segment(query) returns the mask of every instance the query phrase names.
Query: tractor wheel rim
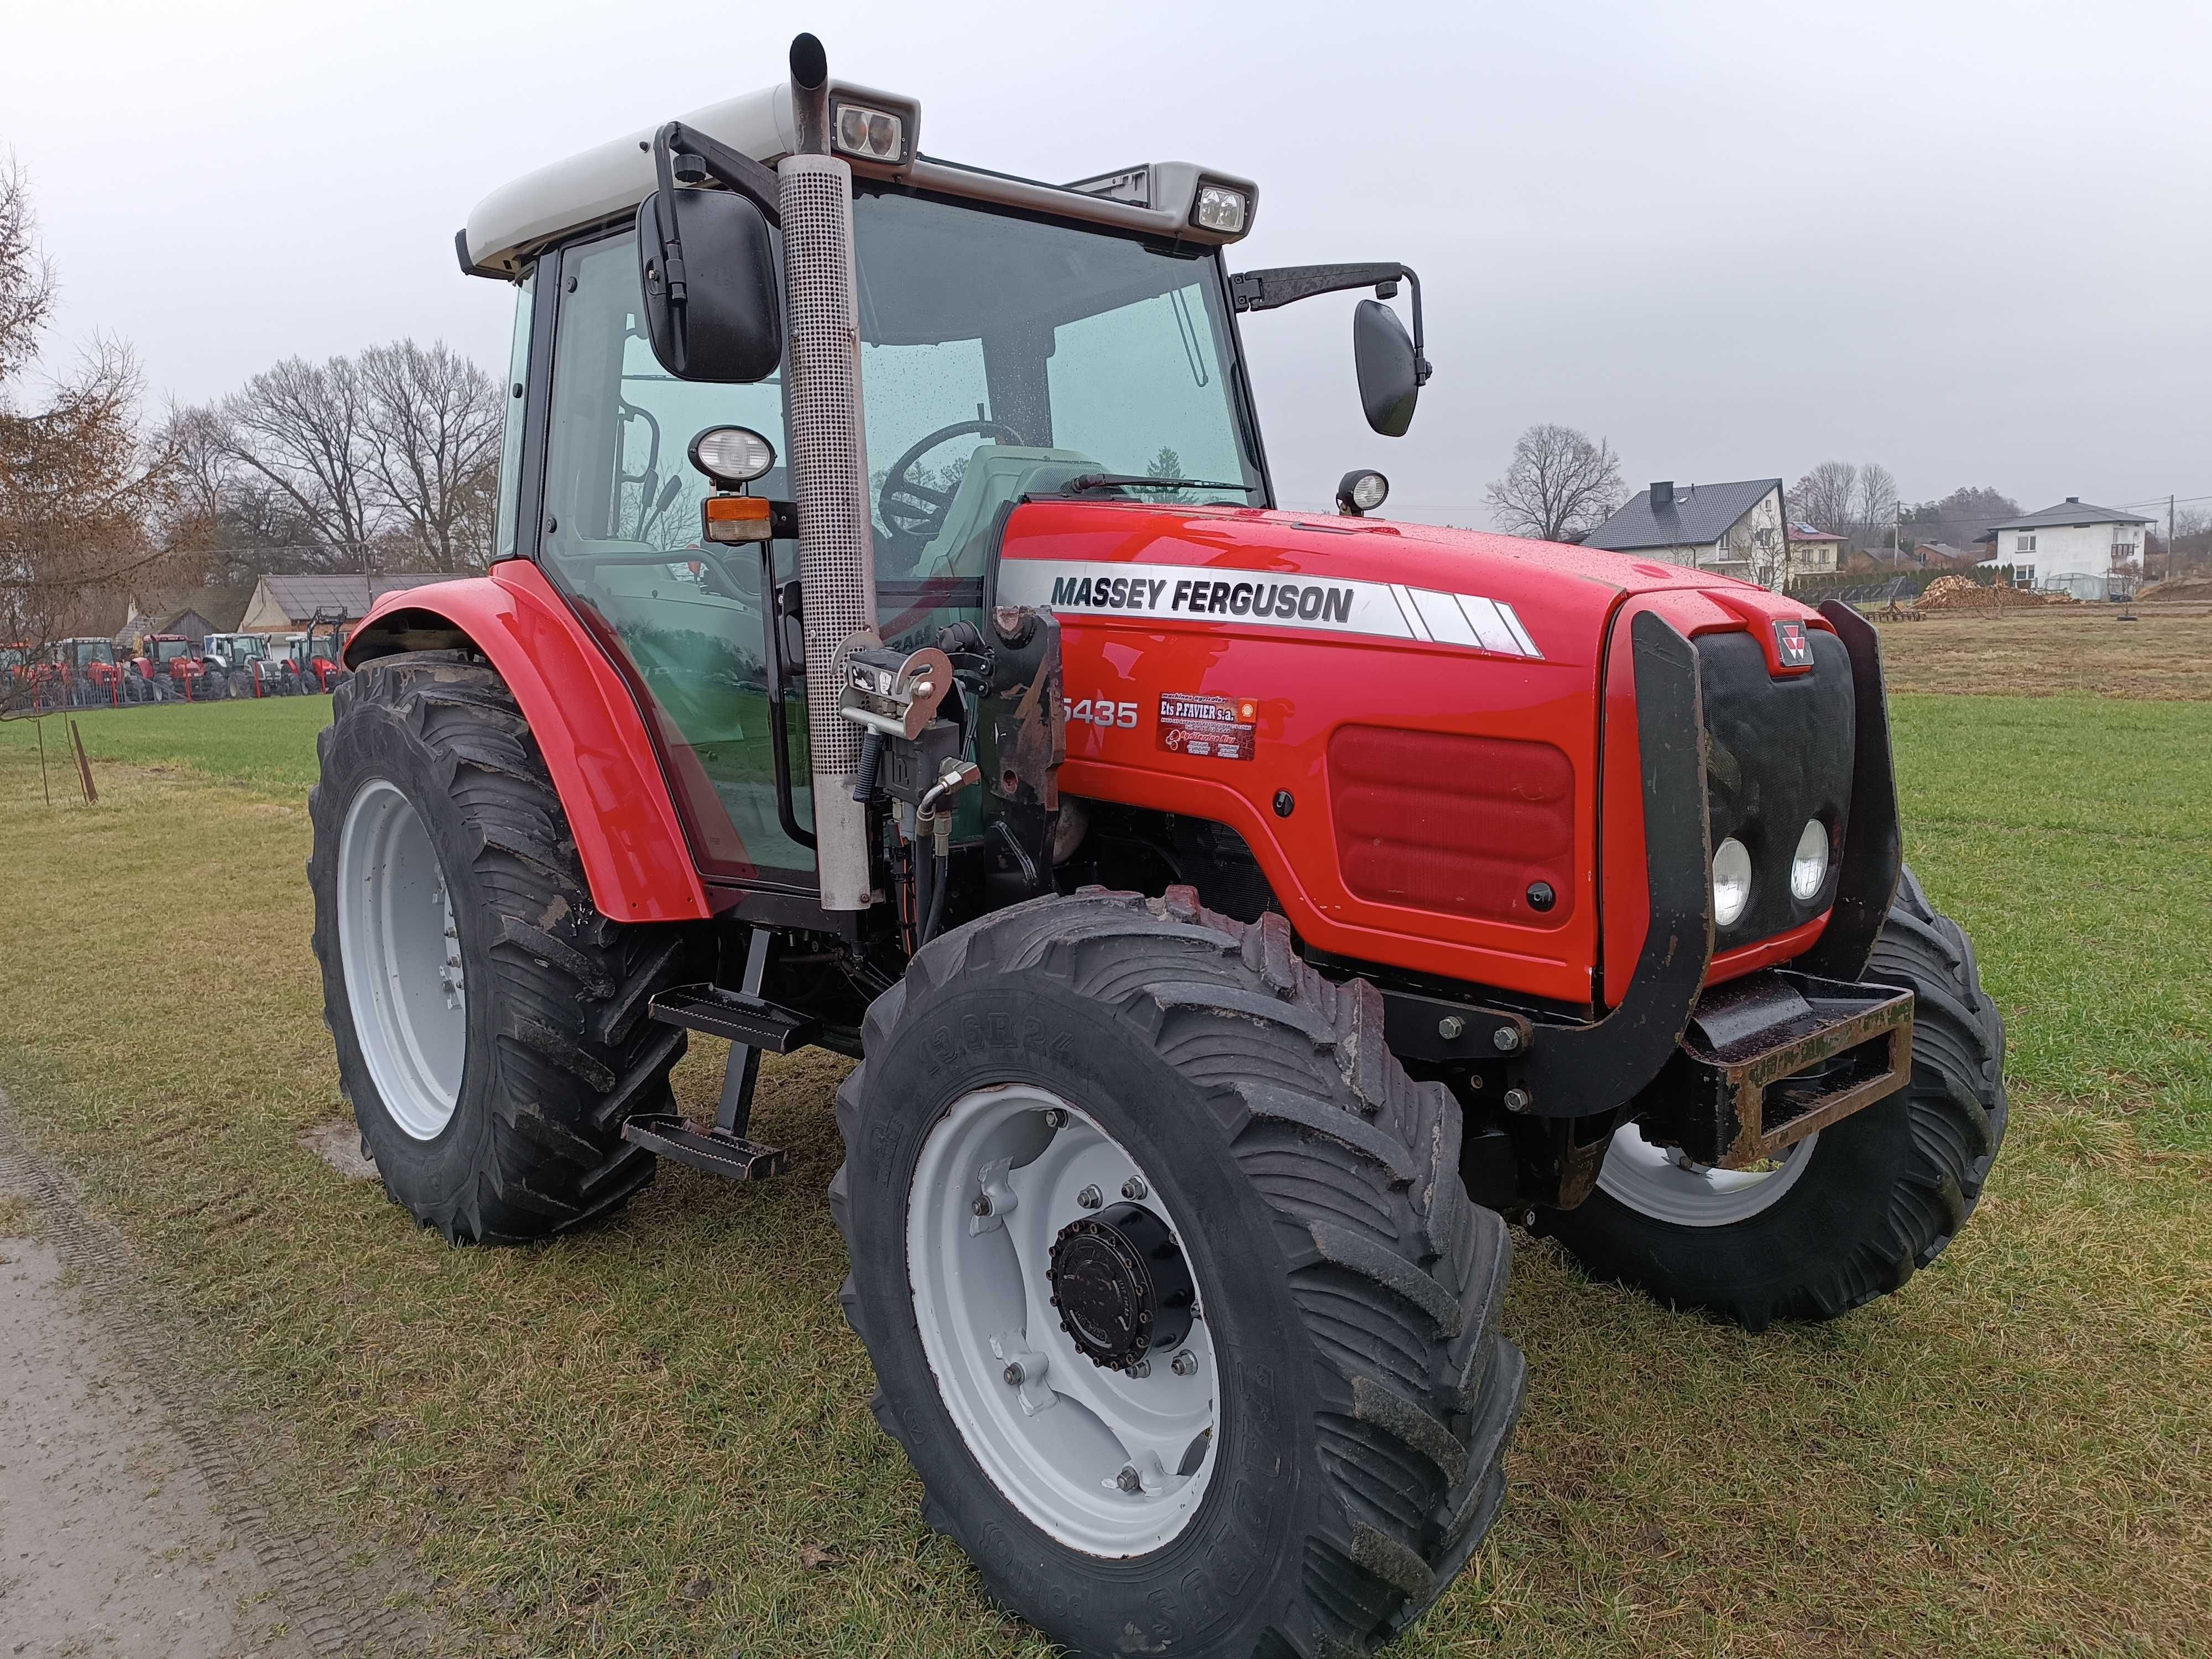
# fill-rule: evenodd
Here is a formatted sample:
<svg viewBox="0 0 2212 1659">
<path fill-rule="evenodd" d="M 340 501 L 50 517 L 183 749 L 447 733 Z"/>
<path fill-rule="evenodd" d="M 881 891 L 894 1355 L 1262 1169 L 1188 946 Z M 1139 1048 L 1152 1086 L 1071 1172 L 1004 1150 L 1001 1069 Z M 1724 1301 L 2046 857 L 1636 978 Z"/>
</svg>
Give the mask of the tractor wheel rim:
<svg viewBox="0 0 2212 1659">
<path fill-rule="evenodd" d="M 1137 1194 L 1180 1249 L 1186 1234 L 1131 1155 L 1081 1109 L 1045 1089 L 1017 1084 L 975 1091 L 954 1102 L 924 1139 L 908 1199 L 908 1273 L 917 1327 L 943 1402 L 971 1453 L 996 1488 L 1028 1520 L 1062 1545 L 1102 1558 L 1129 1558 L 1157 1550 L 1188 1527 L 1210 1486 L 1220 1439 L 1222 1389 L 1200 1297 L 1181 1340 L 1147 1352 L 1127 1371 L 1095 1363 L 1077 1344 L 1052 1304 L 1054 1245 L 1068 1228 Z"/>
<path fill-rule="evenodd" d="M 466 1003 L 455 916 L 449 890 L 423 822 L 412 803 L 394 784 L 377 778 L 363 784 L 349 805 L 340 836 L 337 918 L 340 955 L 355 1030 L 371 1079 L 387 1113 L 404 1132 L 416 1139 L 431 1140 L 445 1130 L 457 1108 L 466 1048 Z"/>
<path fill-rule="evenodd" d="M 1725 1226 L 1751 1219 L 1774 1206 L 1798 1182 L 1811 1163 L 1818 1130 L 1785 1149 L 1773 1168 L 1765 1170 L 1728 1170 L 1692 1162 L 1676 1150 L 1648 1141 L 1632 1123 L 1616 1131 L 1598 1177 L 1598 1188 L 1631 1209 L 1658 1221 L 1693 1229 Z"/>
</svg>

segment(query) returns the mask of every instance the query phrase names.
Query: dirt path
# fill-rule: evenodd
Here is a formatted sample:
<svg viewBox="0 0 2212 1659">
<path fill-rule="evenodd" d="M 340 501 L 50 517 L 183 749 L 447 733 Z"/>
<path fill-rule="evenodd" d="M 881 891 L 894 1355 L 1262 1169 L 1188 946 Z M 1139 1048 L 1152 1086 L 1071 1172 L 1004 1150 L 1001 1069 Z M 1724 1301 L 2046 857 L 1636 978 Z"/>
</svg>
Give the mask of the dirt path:
<svg viewBox="0 0 2212 1659">
<path fill-rule="evenodd" d="M 325 1540 L 288 1533 L 269 1513 L 253 1449 L 240 1447 L 192 1379 L 118 1237 L 83 1212 L 71 1182 L 28 1153 L 9 1121 L 7 1095 L 0 1091 L 0 1659 L 307 1659 L 314 1655 L 425 1652 L 429 1627 L 387 1584 L 349 1571 Z"/>
<path fill-rule="evenodd" d="M 58 1252 L 35 1239 L 0 1237 L 0 1625 L 8 1656 L 147 1656 L 149 1659 L 215 1659 L 223 1655 L 304 1656 L 310 1650 L 289 1630 L 271 1579 L 220 1516 L 206 1485 L 166 1417 L 68 1285 Z"/>
</svg>

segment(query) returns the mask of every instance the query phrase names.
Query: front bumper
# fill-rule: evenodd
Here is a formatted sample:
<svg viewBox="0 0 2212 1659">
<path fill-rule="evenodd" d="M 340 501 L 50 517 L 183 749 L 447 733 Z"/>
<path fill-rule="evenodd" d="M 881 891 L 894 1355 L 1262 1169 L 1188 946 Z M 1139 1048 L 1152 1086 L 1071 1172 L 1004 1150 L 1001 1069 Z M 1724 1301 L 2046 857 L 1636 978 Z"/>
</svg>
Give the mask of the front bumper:
<svg viewBox="0 0 2212 1659">
<path fill-rule="evenodd" d="M 1637 1101 L 1636 1118 L 1647 1139 L 1677 1147 L 1698 1164 L 1744 1170 L 1774 1158 L 1792 1144 L 1899 1091 L 1911 1079 L 1913 994 L 1887 985 L 1837 981 L 1784 969 L 1770 969 L 1708 988 L 1699 999 L 1675 1054 Z"/>
</svg>

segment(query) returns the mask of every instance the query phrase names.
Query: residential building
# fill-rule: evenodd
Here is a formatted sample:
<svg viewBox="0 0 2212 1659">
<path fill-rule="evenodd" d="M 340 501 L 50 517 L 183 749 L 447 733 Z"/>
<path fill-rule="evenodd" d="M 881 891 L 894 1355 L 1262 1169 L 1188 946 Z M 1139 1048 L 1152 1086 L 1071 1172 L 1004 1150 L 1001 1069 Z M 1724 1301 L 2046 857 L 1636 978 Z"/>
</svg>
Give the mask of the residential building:
<svg viewBox="0 0 2212 1659">
<path fill-rule="evenodd" d="M 2079 497 L 2069 497 L 2060 504 L 1994 525 L 1990 533 L 1994 539 L 1980 564 L 2013 566 L 2019 586 L 2090 587 L 2075 578 L 2118 579 L 2108 591 L 2132 591 L 2141 568 L 2145 529 L 2154 522 L 2149 518 L 2082 502 Z"/>
<path fill-rule="evenodd" d="M 1794 522 L 1789 526 L 1787 539 L 1790 574 L 1831 574 L 1838 569 L 1846 547 L 1846 538 L 1823 531 L 1808 523 Z"/>
<path fill-rule="evenodd" d="M 1653 482 L 1585 538 L 1585 546 L 1637 555 L 1770 584 L 1781 580 L 1786 549 L 1783 480 L 1771 478 L 1680 486 L 1670 481 Z"/>
</svg>

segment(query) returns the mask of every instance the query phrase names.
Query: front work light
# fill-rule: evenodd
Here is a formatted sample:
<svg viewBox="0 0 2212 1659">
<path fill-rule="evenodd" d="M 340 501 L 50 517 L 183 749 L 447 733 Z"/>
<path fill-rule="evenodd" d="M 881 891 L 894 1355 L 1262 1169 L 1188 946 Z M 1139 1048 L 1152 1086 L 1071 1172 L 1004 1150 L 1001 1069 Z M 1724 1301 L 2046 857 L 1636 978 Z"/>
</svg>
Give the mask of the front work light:
<svg viewBox="0 0 2212 1659">
<path fill-rule="evenodd" d="M 1193 222 L 1198 226 L 1226 235 L 1242 234 L 1246 223 L 1248 206 L 1244 192 L 1222 185 L 1205 184 L 1199 189 L 1193 213 Z"/>
<path fill-rule="evenodd" d="M 1830 840 L 1826 826 L 1816 817 L 1807 823 L 1793 855 L 1790 876 L 1790 887 L 1793 896 L 1801 902 L 1812 901 L 1819 893 L 1827 875 L 1830 860 Z"/>
<path fill-rule="evenodd" d="M 748 428 L 732 426 L 706 428 L 695 437 L 689 450 L 692 465 L 720 489 L 732 489 L 764 476 L 775 465 L 776 451 L 766 437 Z"/>
<path fill-rule="evenodd" d="M 1384 475 L 1371 470 L 1357 470 L 1343 475 L 1337 491 L 1337 504 L 1340 514 L 1352 516 L 1361 516 L 1382 506 L 1389 493 L 1389 483 Z"/>
<path fill-rule="evenodd" d="M 1733 925 L 1744 913 L 1751 890 L 1753 871 L 1751 857 L 1743 843 L 1731 836 L 1723 841 L 1715 849 L 1712 858 L 1712 893 L 1715 926 L 1724 928 Z"/>
<path fill-rule="evenodd" d="M 896 163 L 902 160 L 905 141 L 903 119 L 896 113 L 853 104 L 840 104 L 836 110 L 834 123 L 835 146 L 837 150 L 867 161 Z"/>
</svg>

